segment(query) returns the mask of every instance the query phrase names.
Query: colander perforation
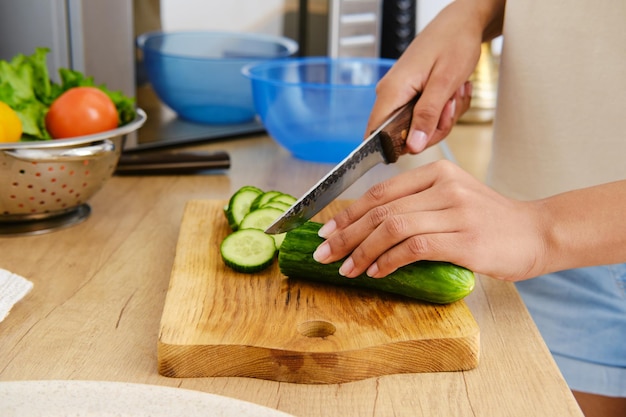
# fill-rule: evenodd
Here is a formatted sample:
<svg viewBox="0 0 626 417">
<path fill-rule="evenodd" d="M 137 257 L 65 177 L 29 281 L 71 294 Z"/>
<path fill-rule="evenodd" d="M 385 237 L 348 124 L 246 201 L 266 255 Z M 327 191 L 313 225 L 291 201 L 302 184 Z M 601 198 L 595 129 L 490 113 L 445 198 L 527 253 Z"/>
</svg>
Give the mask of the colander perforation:
<svg viewBox="0 0 626 417">
<path fill-rule="evenodd" d="M 70 208 L 84 204 L 103 184 L 113 174 L 120 151 L 119 147 L 114 146 L 110 152 L 101 153 L 89 158 L 75 158 L 70 161 L 23 161 L 5 153 L 0 156 L 3 160 L 1 166 L 8 168 L 10 189 L 4 196 L 0 196 L 0 213 L 4 216 L 13 216 L 65 212 Z"/>
<path fill-rule="evenodd" d="M 66 223 L 83 219 L 90 214 L 90 208 L 86 203 L 103 185 L 112 175 L 117 165 L 123 144 L 128 134 L 135 131 L 144 124 L 147 118 L 143 110 L 137 108 L 137 118 L 132 122 L 111 131 L 77 138 L 43 141 L 26 141 L 14 143 L 0 143 L 0 193 L 0 235 L 24 233 L 25 229 L 30 233 L 40 228 L 35 223 L 39 223 L 48 230 L 52 222 L 62 217 Z M 26 223 L 33 223 L 28 227 L 21 227 Z"/>
</svg>

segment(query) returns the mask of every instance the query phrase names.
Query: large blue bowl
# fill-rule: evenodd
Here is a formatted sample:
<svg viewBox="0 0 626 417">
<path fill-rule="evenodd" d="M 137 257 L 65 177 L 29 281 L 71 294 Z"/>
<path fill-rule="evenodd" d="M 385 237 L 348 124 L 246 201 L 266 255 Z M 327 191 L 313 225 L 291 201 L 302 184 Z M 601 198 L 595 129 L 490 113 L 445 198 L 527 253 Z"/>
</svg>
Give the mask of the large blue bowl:
<svg viewBox="0 0 626 417">
<path fill-rule="evenodd" d="M 253 64 L 243 68 L 243 73 L 252 80 L 254 104 L 267 132 L 283 147 L 300 159 L 317 162 L 334 163 L 341 161 L 363 140 L 368 118 L 374 102 L 376 84 L 396 61 L 390 59 L 307 57 Z"/>
<path fill-rule="evenodd" d="M 178 114 L 180 118 L 194 122 L 206 124 L 232 124 L 243 123 L 253 120 L 256 116 L 250 83 L 241 73 L 243 67 L 252 63 L 288 57 L 294 54 L 298 49 L 298 44 L 289 38 L 261 34 L 226 32 L 194 31 L 164 32 L 156 31 L 140 35 L 137 39 L 137 45 L 142 51 L 144 65 L 147 77 L 159 99 Z"/>
</svg>

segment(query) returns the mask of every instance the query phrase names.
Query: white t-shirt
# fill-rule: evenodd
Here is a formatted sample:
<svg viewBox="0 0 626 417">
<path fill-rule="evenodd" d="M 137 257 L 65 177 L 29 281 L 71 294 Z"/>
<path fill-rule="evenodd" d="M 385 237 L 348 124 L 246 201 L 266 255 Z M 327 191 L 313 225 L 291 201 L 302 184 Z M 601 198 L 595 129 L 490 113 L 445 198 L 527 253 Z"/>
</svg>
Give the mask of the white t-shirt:
<svg viewBox="0 0 626 417">
<path fill-rule="evenodd" d="M 506 10 L 498 92 L 498 103 L 494 125 L 493 155 L 487 182 L 504 195 L 523 200 L 542 198 L 568 190 L 626 178 L 626 0 L 508 0 Z"/>
</svg>

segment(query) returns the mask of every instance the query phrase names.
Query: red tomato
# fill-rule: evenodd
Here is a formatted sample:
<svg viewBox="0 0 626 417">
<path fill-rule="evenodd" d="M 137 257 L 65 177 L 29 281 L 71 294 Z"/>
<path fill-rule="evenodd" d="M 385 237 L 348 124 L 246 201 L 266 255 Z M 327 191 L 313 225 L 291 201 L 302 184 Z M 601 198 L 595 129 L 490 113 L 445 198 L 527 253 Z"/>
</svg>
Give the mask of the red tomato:
<svg viewBox="0 0 626 417">
<path fill-rule="evenodd" d="M 52 137 L 56 139 L 73 137 L 97 133 L 117 128 L 118 124 L 118 114 L 114 103 L 103 91 L 95 87 L 76 87 L 68 90 L 58 97 L 52 104 L 45 118 L 46 128 Z"/>
</svg>

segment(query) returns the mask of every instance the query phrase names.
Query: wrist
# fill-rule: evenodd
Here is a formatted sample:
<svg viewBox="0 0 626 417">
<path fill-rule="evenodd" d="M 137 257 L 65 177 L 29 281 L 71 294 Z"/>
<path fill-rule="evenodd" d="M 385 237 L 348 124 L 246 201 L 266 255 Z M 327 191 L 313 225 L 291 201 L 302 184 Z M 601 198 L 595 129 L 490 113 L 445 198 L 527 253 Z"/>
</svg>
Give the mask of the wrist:
<svg viewBox="0 0 626 417">
<path fill-rule="evenodd" d="M 506 0 L 457 0 L 451 4 L 464 9 L 463 14 L 470 16 L 470 20 L 478 25 L 482 34 L 482 42 L 490 41 L 502 34 L 503 25 Z"/>
<path fill-rule="evenodd" d="M 548 200 L 537 200 L 529 203 L 532 207 L 535 220 L 537 237 L 536 258 L 534 267 L 532 273 L 532 278 L 541 275 L 563 269 L 562 263 L 564 251 L 563 240 L 563 236 L 558 219 L 554 214 Z"/>
</svg>

